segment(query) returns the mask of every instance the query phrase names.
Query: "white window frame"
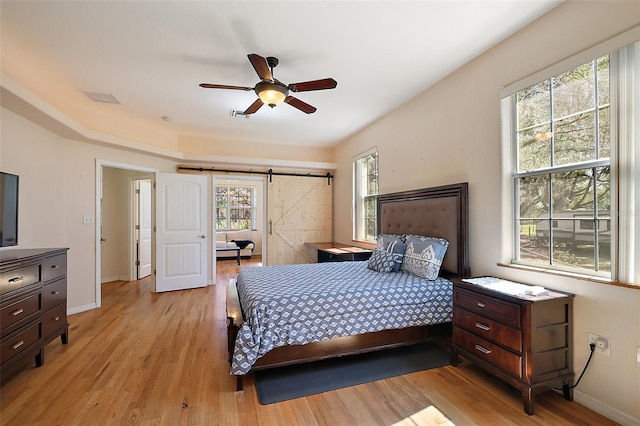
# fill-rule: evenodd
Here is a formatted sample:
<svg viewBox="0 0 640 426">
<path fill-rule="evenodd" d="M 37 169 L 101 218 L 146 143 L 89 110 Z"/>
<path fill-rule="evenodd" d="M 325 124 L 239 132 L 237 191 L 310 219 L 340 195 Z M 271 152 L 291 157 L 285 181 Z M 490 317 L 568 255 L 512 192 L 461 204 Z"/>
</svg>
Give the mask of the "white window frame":
<svg viewBox="0 0 640 426">
<path fill-rule="evenodd" d="M 628 31 L 563 61 L 501 89 L 500 94 L 501 99 L 502 145 L 503 150 L 502 167 L 502 263 L 542 269 L 549 272 L 566 273 L 602 281 L 636 285 L 640 285 L 640 268 L 633 262 L 640 249 L 640 184 L 635 181 L 640 172 L 640 132 L 633 124 L 640 122 L 640 67 L 640 43 L 632 31 Z M 612 194 L 611 213 L 611 273 L 601 273 L 543 264 L 535 266 L 515 260 L 519 235 L 516 226 L 518 196 L 514 178 L 516 167 L 516 145 L 513 140 L 515 133 L 515 116 L 513 96 L 519 91 L 608 53 L 610 54 L 611 126 L 611 190 Z"/>
<path fill-rule="evenodd" d="M 379 190 L 379 152 L 377 146 L 354 157 L 352 174 L 353 182 L 352 218 L 353 228 L 353 240 L 356 241 L 374 243 L 377 231 L 377 222 L 376 229 L 372 238 L 368 240 L 365 235 L 364 200 L 365 197 L 377 197 L 378 193 L 374 194 L 363 194 L 363 179 L 360 165 L 363 159 L 374 154 L 376 155 L 376 172 L 378 183 L 378 192 Z"/>
<path fill-rule="evenodd" d="M 216 204 L 217 190 L 218 187 L 226 187 L 228 190 L 227 195 L 227 202 L 229 200 L 229 190 L 233 188 L 247 188 L 251 190 L 251 207 L 242 207 L 251 210 L 251 226 L 248 230 L 256 230 L 257 200 L 257 192 L 255 187 L 251 185 L 244 185 L 240 183 L 219 183 L 214 186 L 213 195 L 213 220 L 215 232 L 232 231 L 238 230 L 229 227 L 231 219 L 230 209 L 232 208 L 228 202 L 227 203 L 227 229 L 217 229 L 217 212 L 218 208 Z"/>
</svg>

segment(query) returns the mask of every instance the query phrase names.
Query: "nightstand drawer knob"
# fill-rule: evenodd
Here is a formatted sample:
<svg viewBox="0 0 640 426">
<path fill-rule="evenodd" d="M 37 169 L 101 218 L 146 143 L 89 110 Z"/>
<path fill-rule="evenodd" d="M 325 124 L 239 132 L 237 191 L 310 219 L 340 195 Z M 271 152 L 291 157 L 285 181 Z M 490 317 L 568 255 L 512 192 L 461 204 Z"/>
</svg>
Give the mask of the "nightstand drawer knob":
<svg viewBox="0 0 640 426">
<path fill-rule="evenodd" d="M 490 326 L 477 322 L 476 322 L 475 326 L 480 329 L 485 330 L 483 331 L 488 331 L 490 330 Z"/>
<path fill-rule="evenodd" d="M 483 347 L 484 346 L 479 345 L 475 345 L 475 349 L 487 355 L 491 353 L 492 352 L 488 349 Z"/>
<path fill-rule="evenodd" d="M 19 341 L 19 342 L 11 346 L 11 349 L 15 350 L 22 346 L 24 343 L 24 341 Z"/>
<path fill-rule="evenodd" d="M 485 304 L 482 302 L 478 301 L 477 304 L 478 307 L 483 308 L 485 307 Z"/>
</svg>

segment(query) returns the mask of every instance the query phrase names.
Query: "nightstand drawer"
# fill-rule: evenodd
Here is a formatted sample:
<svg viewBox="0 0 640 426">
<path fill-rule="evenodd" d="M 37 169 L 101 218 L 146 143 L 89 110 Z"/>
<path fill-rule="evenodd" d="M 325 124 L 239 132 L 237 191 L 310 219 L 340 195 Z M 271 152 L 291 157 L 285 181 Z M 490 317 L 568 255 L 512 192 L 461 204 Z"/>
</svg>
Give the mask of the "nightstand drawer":
<svg viewBox="0 0 640 426">
<path fill-rule="evenodd" d="M 468 332 L 458 327 L 454 327 L 453 334 L 453 343 L 459 346 L 468 353 L 481 359 L 499 368 L 505 372 L 522 379 L 522 357 L 513 353 L 508 350 Z"/>
<path fill-rule="evenodd" d="M 520 330 L 510 327 L 477 314 L 456 307 L 454 310 L 453 320 L 455 326 L 463 328 L 470 332 L 483 338 L 494 342 L 518 352 L 522 352 L 522 334 Z"/>
<path fill-rule="evenodd" d="M 456 289 L 454 296 L 454 303 L 459 306 L 463 306 L 470 311 L 478 313 L 485 317 L 488 317 L 504 323 L 520 328 L 520 306 L 516 304 L 496 299 L 482 294 L 461 289 Z"/>
</svg>

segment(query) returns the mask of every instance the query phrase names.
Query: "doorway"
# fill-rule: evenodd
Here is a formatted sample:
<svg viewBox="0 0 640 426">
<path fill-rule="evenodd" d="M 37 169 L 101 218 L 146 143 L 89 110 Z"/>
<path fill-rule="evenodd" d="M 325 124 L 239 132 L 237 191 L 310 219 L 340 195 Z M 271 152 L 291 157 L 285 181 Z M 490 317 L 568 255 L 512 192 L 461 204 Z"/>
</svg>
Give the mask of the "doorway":
<svg viewBox="0 0 640 426">
<path fill-rule="evenodd" d="M 157 170 L 128 164 L 97 160 L 96 165 L 96 210 L 98 218 L 96 222 L 96 307 L 101 307 L 101 283 L 119 280 L 126 281 L 132 281 L 137 279 L 138 267 L 136 263 L 138 250 L 136 225 L 139 220 L 135 217 L 140 213 L 151 216 L 153 211 L 153 200 L 151 186 L 154 181 Z M 137 205 L 136 184 L 141 181 L 148 182 L 149 192 L 140 206 Z M 154 267 L 153 255 L 151 252 L 147 267 L 150 273 Z M 152 249 L 151 236 L 149 235 L 149 248 Z M 150 227 L 153 220 L 150 216 L 148 223 Z"/>
<path fill-rule="evenodd" d="M 135 250 L 133 261 L 135 268 L 135 279 L 139 280 L 148 276 L 151 274 L 152 231 L 151 194 L 151 179 L 133 179 L 134 193 L 133 199 L 134 209 L 134 217 L 135 221 L 132 236 L 134 240 Z"/>
</svg>

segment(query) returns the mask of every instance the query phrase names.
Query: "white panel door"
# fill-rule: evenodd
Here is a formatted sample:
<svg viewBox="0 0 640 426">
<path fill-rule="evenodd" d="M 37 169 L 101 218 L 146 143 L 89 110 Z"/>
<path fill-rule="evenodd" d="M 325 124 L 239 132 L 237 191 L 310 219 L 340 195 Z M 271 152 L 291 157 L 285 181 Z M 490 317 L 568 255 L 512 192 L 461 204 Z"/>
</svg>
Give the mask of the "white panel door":
<svg viewBox="0 0 640 426">
<path fill-rule="evenodd" d="M 150 180 L 141 180 L 137 182 L 138 184 L 138 216 L 137 221 L 138 227 L 138 253 L 137 278 L 141 279 L 151 274 L 151 270 L 152 258 L 151 254 L 152 234 L 151 196 L 151 184 Z"/>
<path fill-rule="evenodd" d="M 311 263 L 315 262 L 316 250 L 306 245 L 308 242 L 332 242 L 332 186 L 328 185 L 327 179 L 321 178 L 281 176 L 273 176 L 272 182 L 268 183 L 267 205 L 268 215 L 267 232 L 267 248 L 266 265 L 273 265 Z"/>
<path fill-rule="evenodd" d="M 156 179 L 156 292 L 179 290 L 206 286 L 208 257 L 206 240 L 207 226 L 207 205 L 206 200 L 207 180 L 206 176 L 196 175 L 157 173 Z"/>
</svg>

